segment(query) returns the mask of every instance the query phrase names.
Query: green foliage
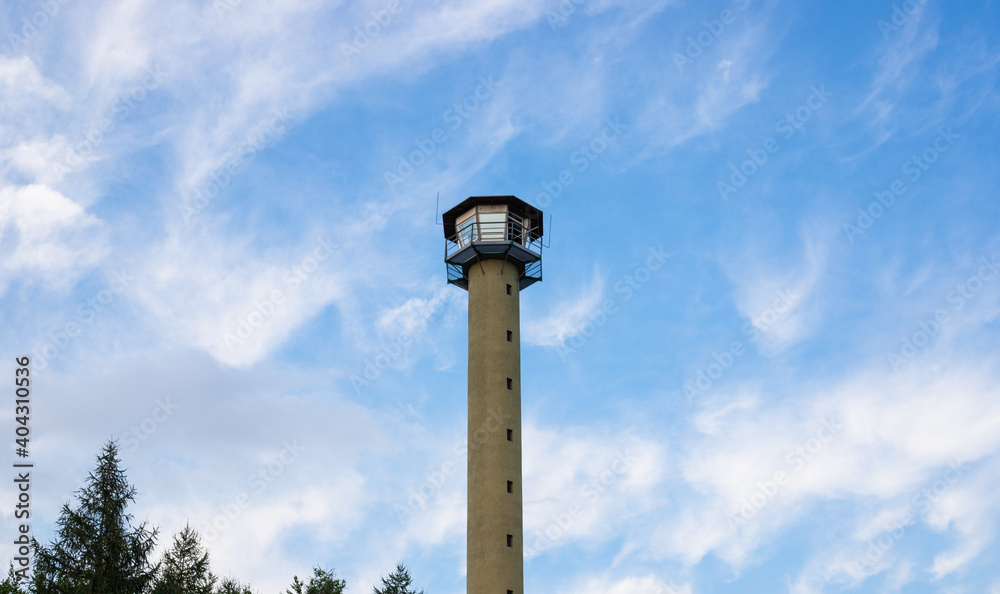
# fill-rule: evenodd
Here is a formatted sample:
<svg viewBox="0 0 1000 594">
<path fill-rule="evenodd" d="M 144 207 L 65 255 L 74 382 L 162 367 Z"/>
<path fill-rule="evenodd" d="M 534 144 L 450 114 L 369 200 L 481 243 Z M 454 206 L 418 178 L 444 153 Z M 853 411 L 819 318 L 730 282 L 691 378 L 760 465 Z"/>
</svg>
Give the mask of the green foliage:
<svg viewBox="0 0 1000 594">
<path fill-rule="evenodd" d="M 86 486 L 77 491 L 78 505 L 75 509 L 64 503 L 57 523 L 57 539 L 47 548 L 35 541 L 35 571 L 38 594 L 90 594 L 95 593 L 120 594 L 141 594 L 149 590 L 158 569 L 150 563 L 149 557 L 155 545 L 157 529 L 148 530 L 145 523 L 133 528 L 131 514 L 127 513 L 127 506 L 134 501 L 137 492 L 134 486 L 129 485 L 119 459 L 117 442 L 108 441 L 97 459 L 97 466 L 89 475 Z"/>
<path fill-rule="evenodd" d="M 28 590 L 23 589 L 22 585 L 17 576 L 14 571 L 13 563 L 10 563 L 8 575 L 0 584 L 0 594 L 28 594 Z"/>
<path fill-rule="evenodd" d="M 310 579 L 308 584 L 301 582 L 296 575 L 289 590 L 285 594 L 343 594 L 346 585 L 346 581 L 342 579 L 336 579 L 334 570 L 324 570 L 318 567 L 314 567 L 314 575 Z"/>
<path fill-rule="evenodd" d="M 400 562 L 396 567 L 395 571 L 386 578 L 382 578 L 382 588 L 374 587 L 374 594 L 423 594 L 422 590 L 418 592 L 410 589 L 412 580 L 405 566 Z"/>
<path fill-rule="evenodd" d="M 172 547 L 164 553 L 159 576 L 153 589 L 153 594 L 212 594 L 216 578 L 209 570 L 209 554 L 201 547 L 198 533 L 187 524 L 182 531 L 174 536 Z"/>
<path fill-rule="evenodd" d="M 37 573 L 30 575 L 32 573 L 23 569 L 17 570 L 21 573 L 20 577 L 15 570 L 12 561 L 9 565 L 8 575 L 0 584 L 0 594 L 31 594 L 42 593 L 46 591 L 40 586 L 41 581 Z"/>
<path fill-rule="evenodd" d="M 243 585 L 237 580 L 231 577 L 223 580 L 213 594 L 256 594 L 250 589 L 249 585 Z"/>
</svg>

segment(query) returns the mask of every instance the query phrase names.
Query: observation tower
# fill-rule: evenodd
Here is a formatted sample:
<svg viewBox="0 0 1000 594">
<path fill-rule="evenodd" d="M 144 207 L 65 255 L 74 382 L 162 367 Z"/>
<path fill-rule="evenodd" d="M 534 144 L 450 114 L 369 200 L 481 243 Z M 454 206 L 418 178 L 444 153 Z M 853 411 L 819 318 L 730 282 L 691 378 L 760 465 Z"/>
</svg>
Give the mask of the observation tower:
<svg viewBox="0 0 1000 594">
<path fill-rule="evenodd" d="M 468 291 L 468 499 L 467 522 L 467 594 L 523 594 L 523 527 L 519 292 L 542 279 L 542 212 L 514 196 L 470 197 L 443 214 L 447 281 Z"/>
</svg>

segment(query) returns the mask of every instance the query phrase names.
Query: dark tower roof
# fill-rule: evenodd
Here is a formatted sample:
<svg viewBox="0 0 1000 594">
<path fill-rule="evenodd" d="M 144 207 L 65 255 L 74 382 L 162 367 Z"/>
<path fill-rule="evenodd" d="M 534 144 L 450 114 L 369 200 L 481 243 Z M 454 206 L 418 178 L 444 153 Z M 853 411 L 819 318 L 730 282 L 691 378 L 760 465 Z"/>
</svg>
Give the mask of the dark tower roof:
<svg viewBox="0 0 1000 594">
<path fill-rule="evenodd" d="M 442 215 L 445 238 L 450 240 L 457 235 L 456 219 L 478 205 L 506 204 L 510 211 L 524 218 L 530 218 L 532 222 L 532 227 L 530 231 L 530 240 L 535 240 L 543 236 L 543 215 L 542 211 L 514 196 L 476 196 L 470 197 L 449 210 Z"/>
</svg>

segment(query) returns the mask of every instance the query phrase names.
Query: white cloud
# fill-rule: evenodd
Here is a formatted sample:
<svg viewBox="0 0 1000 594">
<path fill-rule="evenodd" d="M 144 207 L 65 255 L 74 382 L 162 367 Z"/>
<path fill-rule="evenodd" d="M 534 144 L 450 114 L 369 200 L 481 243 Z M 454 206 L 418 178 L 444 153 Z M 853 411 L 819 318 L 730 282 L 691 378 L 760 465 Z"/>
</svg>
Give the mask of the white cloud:
<svg viewBox="0 0 1000 594">
<path fill-rule="evenodd" d="M 692 594 L 693 590 L 690 584 L 676 585 L 672 581 L 666 582 L 653 575 L 627 577 L 609 576 L 584 578 L 570 588 L 558 590 L 560 592 L 579 594 Z"/>
<path fill-rule="evenodd" d="M 423 299 L 414 297 L 397 307 L 385 310 L 378 315 L 376 325 L 382 335 L 389 337 L 396 337 L 403 335 L 411 337 L 418 333 L 426 330 L 428 320 L 443 307 L 444 307 L 461 294 L 453 287 L 445 286 L 438 289 L 431 298 Z"/>
<path fill-rule="evenodd" d="M 884 574 L 886 591 L 898 591 L 905 585 L 921 578 L 939 580 L 968 566 L 997 537 L 995 515 L 998 505 L 991 495 L 997 487 L 997 458 L 993 456 L 974 467 L 937 469 L 918 487 L 875 508 L 871 518 L 856 518 L 859 528 L 846 539 L 833 535 L 824 550 L 813 556 L 796 579 L 796 591 L 811 592 L 825 591 L 824 586 L 835 584 L 855 588 L 874 576 Z M 933 563 L 928 567 L 922 561 L 922 553 L 906 541 L 917 539 L 921 527 L 947 536 L 952 545 L 934 555 Z M 860 508 L 859 515 L 867 511 Z"/>
<path fill-rule="evenodd" d="M 990 545 L 996 541 L 998 527 L 996 518 L 1000 505 L 993 495 L 1000 486 L 998 470 L 1000 463 L 994 456 L 973 472 L 971 467 L 964 470 L 970 474 L 959 477 L 954 485 L 947 480 L 954 476 L 941 477 L 929 486 L 920 503 L 930 506 L 930 511 L 926 516 L 927 523 L 933 530 L 954 534 L 956 543 L 950 550 L 942 551 L 936 555 L 930 570 L 936 580 L 965 569 Z"/>
<path fill-rule="evenodd" d="M 283 591 L 291 580 L 291 576 L 303 568 L 298 560 L 276 554 L 275 543 L 295 532 L 307 533 L 321 542 L 343 546 L 365 518 L 362 502 L 369 498 L 362 477 L 353 472 L 338 472 L 335 478 L 307 481 L 296 479 L 299 485 L 309 484 L 303 488 L 282 484 L 254 499 L 210 544 L 213 571 L 226 575 L 233 574 L 245 581 L 252 580 L 255 590 L 263 592 Z M 207 525 L 222 514 L 219 506 L 232 505 L 233 501 L 222 501 L 211 507 L 201 509 L 189 519 L 204 535 L 209 534 Z M 317 471 L 311 475 L 318 478 L 322 471 Z M 315 564 L 324 565 L 318 559 Z"/>
<path fill-rule="evenodd" d="M 927 18 L 925 6 L 920 6 L 902 28 L 884 48 L 871 84 L 871 90 L 867 96 L 854 110 L 855 115 L 866 114 L 875 135 L 873 145 L 865 152 L 870 152 L 891 138 L 900 124 L 899 106 L 910 94 L 910 88 L 921 76 L 921 67 L 925 59 L 937 48 L 939 37 L 937 29 L 938 23 Z"/>
<path fill-rule="evenodd" d="M 51 188 L 41 185 L 0 188 L 0 247 L 5 253 L 0 274 L 0 290 L 15 276 L 40 277 L 45 283 L 57 288 L 65 288 L 72 285 L 75 279 L 98 264 L 107 254 L 102 225 L 98 218 L 86 212 L 82 207 Z"/>
<path fill-rule="evenodd" d="M 525 558 L 530 559 L 555 549 L 575 543 L 601 541 L 614 532 L 614 517 L 633 516 L 642 512 L 652 491 L 661 483 L 665 472 L 666 456 L 661 444 L 638 436 L 624 435 L 614 436 L 607 432 L 580 428 L 547 428 L 529 422 L 524 424 L 524 440 L 523 481 L 531 487 L 525 490 L 524 528 Z"/>
<path fill-rule="evenodd" d="M 149 311 L 153 325 L 173 339 L 205 350 L 221 362 L 235 366 L 245 366 L 258 361 L 288 338 L 291 332 L 326 306 L 344 296 L 348 276 L 336 254 L 338 247 L 329 237 L 318 237 L 302 245 L 265 256 L 245 245 L 236 245 L 204 235 L 185 234 L 185 241 L 173 240 L 141 258 L 135 295 Z"/>
<path fill-rule="evenodd" d="M 790 262 L 772 253 L 763 254 L 753 247 L 744 252 L 723 262 L 728 274 L 735 284 L 737 308 L 751 326 L 750 336 L 763 356 L 775 356 L 808 337 L 819 316 L 817 309 L 823 305 L 813 298 L 813 292 L 823 276 L 827 255 L 827 240 L 802 237 L 804 248 L 801 262 Z M 784 263 L 787 268 L 777 268 Z"/>
<path fill-rule="evenodd" d="M 580 289 L 579 295 L 566 299 L 552 308 L 552 312 L 539 320 L 527 320 L 524 324 L 523 340 L 529 344 L 544 346 L 556 346 L 563 345 L 569 339 L 581 333 L 599 309 L 603 298 L 606 281 L 606 275 L 595 265 L 590 285 Z"/>
<path fill-rule="evenodd" d="M 4 120 L 11 121 L 16 117 L 21 119 L 28 115 L 36 115 L 39 108 L 66 107 L 70 101 L 64 89 L 44 76 L 33 61 L 28 56 L 10 57 L 0 55 L 0 96 L 3 100 L 0 104 L 0 112 L 7 116 Z M 31 124 L 38 125 L 39 121 L 32 121 Z"/>
<path fill-rule="evenodd" d="M 729 118 L 744 106 L 757 102 L 769 82 L 764 68 L 780 39 L 763 15 L 749 12 L 739 12 L 739 20 L 725 29 L 712 45 L 683 68 L 683 72 L 676 72 L 672 60 L 669 73 L 678 83 L 665 86 L 644 109 L 639 118 L 639 127 L 645 130 L 653 146 L 646 151 L 662 148 L 672 148 L 686 141 L 721 128 Z M 699 22 L 691 22 L 691 36 L 697 35 L 705 25 Z M 675 51 L 682 56 L 686 50 L 679 46 Z"/>
<path fill-rule="evenodd" d="M 879 565 L 859 575 L 854 568 L 871 540 L 886 532 L 908 510 L 915 522 L 958 537 L 955 548 L 938 554 L 932 571 L 941 577 L 968 565 L 996 536 L 993 499 L 987 495 L 997 476 L 989 471 L 1000 452 L 1000 399 L 988 359 L 977 365 L 959 363 L 895 373 L 882 369 L 858 373 L 828 388 L 811 389 L 794 404 L 763 404 L 771 399 L 741 399 L 741 405 L 713 404 L 699 415 L 695 426 L 706 434 L 686 441 L 681 470 L 690 495 L 683 497 L 680 511 L 661 526 L 654 539 L 655 549 L 693 565 L 712 550 L 738 570 L 752 564 L 759 549 L 793 528 L 808 513 L 833 500 L 854 502 L 852 515 L 845 515 L 841 505 L 836 524 L 856 526 L 850 537 L 835 541 L 832 550 L 820 553 L 794 591 L 819 591 L 818 583 L 862 580 L 884 568 Z M 950 464 L 962 463 L 969 474 L 956 482 Z M 843 426 L 824 442 L 821 426 Z M 779 471 L 785 475 L 785 484 L 776 484 Z"/>
</svg>

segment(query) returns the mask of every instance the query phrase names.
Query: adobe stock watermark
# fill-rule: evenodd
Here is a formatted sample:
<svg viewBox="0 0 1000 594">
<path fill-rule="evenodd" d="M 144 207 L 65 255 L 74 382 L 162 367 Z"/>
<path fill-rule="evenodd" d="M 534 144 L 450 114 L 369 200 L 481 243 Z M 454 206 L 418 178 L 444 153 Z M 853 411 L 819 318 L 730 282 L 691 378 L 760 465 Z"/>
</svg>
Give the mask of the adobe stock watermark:
<svg viewBox="0 0 1000 594">
<path fill-rule="evenodd" d="M 628 449 L 617 452 L 615 458 L 606 470 L 582 486 L 577 499 L 565 507 L 564 511 L 550 515 L 551 522 L 540 532 L 536 533 L 532 546 L 525 547 L 524 556 L 528 560 L 538 554 L 551 549 L 565 536 L 569 529 L 584 513 L 586 509 L 594 504 L 618 482 L 634 464 L 635 460 L 631 455 Z"/>
<path fill-rule="evenodd" d="M 881 19 L 877 21 L 878 28 L 884 40 L 888 40 L 891 34 L 899 31 L 908 24 L 914 15 L 916 15 L 928 0 L 904 0 L 901 5 L 894 3 L 892 6 L 892 12 L 889 21 Z"/>
<path fill-rule="evenodd" d="M 817 457 L 843 428 L 834 417 L 821 420 L 819 431 L 815 435 L 788 452 L 785 458 L 786 470 L 776 471 L 770 479 L 757 482 L 756 489 L 751 495 L 740 500 L 738 510 L 727 518 L 730 528 L 734 533 L 740 533 L 745 526 L 749 524 L 768 503 L 775 498 L 784 486 L 788 485 L 794 475 L 802 470 L 806 465 Z"/>
<path fill-rule="evenodd" d="M 164 399 L 157 399 L 155 405 L 149 415 L 136 424 L 131 426 L 124 434 L 121 439 L 123 446 L 127 447 L 129 452 L 134 452 L 138 450 L 142 442 L 147 441 L 157 430 L 160 425 L 166 422 L 179 407 L 171 401 L 169 396 Z"/>
<path fill-rule="evenodd" d="M 242 490 L 235 495 L 232 500 L 219 506 L 219 513 L 215 515 L 201 532 L 204 537 L 206 544 L 212 542 L 223 532 L 236 521 L 243 512 L 250 507 L 254 499 L 266 491 L 306 449 L 293 439 L 290 444 L 287 440 L 282 444 L 283 448 L 270 462 L 257 468 L 247 479 L 247 490 Z"/>
<path fill-rule="evenodd" d="M 414 140 L 415 149 L 405 156 L 397 154 L 395 170 L 386 170 L 383 176 L 390 191 L 395 191 L 398 186 L 406 181 L 437 152 L 439 148 L 450 140 L 447 130 L 441 127 L 436 127 L 426 136 Z M 451 131 L 457 130 L 487 101 L 495 96 L 496 90 L 502 83 L 494 80 L 492 75 L 480 77 L 478 86 L 461 101 L 455 103 L 442 114 L 442 119 Z"/>
<path fill-rule="evenodd" d="M 389 0 L 383 9 L 372 11 L 370 20 L 365 23 L 363 27 L 355 26 L 355 35 L 350 44 L 342 42 L 340 48 L 343 55 L 348 58 L 359 55 L 399 16 L 413 0 Z"/>
<path fill-rule="evenodd" d="M 452 448 L 452 456 L 427 474 L 419 486 L 408 490 L 405 504 L 395 504 L 393 512 L 401 523 L 409 519 L 415 514 L 426 510 L 429 504 L 457 471 L 461 470 L 470 450 L 475 451 L 487 442 L 490 435 L 497 433 L 500 429 L 509 426 L 509 421 L 513 416 L 509 413 L 505 413 L 499 408 L 491 410 L 487 420 L 467 437 L 456 441 Z"/>
<path fill-rule="evenodd" d="M 932 316 L 925 320 L 918 321 L 918 329 L 909 336 L 900 339 L 901 345 L 898 351 L 890 351 L 886 354 L 893 371 L 906 366 L 915 359 L 918 353 L 929 345 L 942 331 L 944 326 L 951 321 L 948 309 L 941 308 L 936 310 Z M 947 303 L 952 304 L 952 311 L 960 311 L 983 287 L 986 283 L 994 279 L 1000 271 L 996 256 L 984 257 L 980 260 L 981 264 L 976 273 L 950 291 L 946 298 Z"/>
<path fill-rule="evenodd" d="M 546 8 L 545 15 L 552 30 L 555 30 L 567 23 L 572 15 L 576 13 L 577 9 L 585 4 L 588 0 L 561 0 L 555 10 Z"/>
<path fill-rule="evenodd" d="M 8 32 L 7 37 L 8 44 L 12 51 L 26 48 L 31 41 L 35 37 L 51 23 L 55 18 L 61 14 L 63 7 L 69 4 L 72 0 L 43 0 L 36 3 L 37 8 L 28 16 L 22 17 L 20 30 Z"/>
<path fill-rule="evenodd" d="M 557 351 L 561 359 L 565 362 L 575 353 L 601 328 L 607 323 L 610 318 L 619 312 L 619 297 L 605 299 L 597 308 L 586 314 L 587 319 L 578 332 L 559 344 Z M 614 288 L 615 294 L 621 296 L 621 305 L 630 301 L 638 290 L 645 286 L 651 279 L 654 273 L 661 269 L 666 261 L 672 255 L 665 252 L 662 246 L 658 248 L 650 247 L 648 255 L 644 263 L 615 283 Z"/>
<path fill-rule="evenodd" d="M 288 295 L 280 289 L 272 289 L 268 295 L 254 301 L 254 305 L 247 313 L 240 317 L 235 331 L 224 333 L 222 338 L 227 349 L 231 352 L 237 347 L 245 344 L 257 330 L 273 317 L 284 304 Z M 328 236 L 317 239 L 315 248 L 295 266 L 287 270 L 284 279 L 286 289 L 291 293 L 298 290 L 300 286 L 328 260 L 339 246 L 333 243 Z"/>
<path fill-rule="evenodd" d="M 215 12 L 217 18 L 224 19 L 234 12 L 243 2 L 243 0 L 213 0 L 212 7 Z"/>
<path fill-rule="evenodd" d="M 569 157 L 571 167 L 566 168 L 559 172 L 555 180 L 548 182 L 542 182 L 543 191 L 535 196 L 535 203 L 542 208 L 546 208 L 551 204 L 553 199 L 561 195 L 565 189 L 572 185 L 575 181 L 574 171 L 578 174 L 585 172 L 593 162 L 609 148 L 614 141 L 618 140 L 626 128 L 618 117 L 604 119 L 602 130 L 588 142 L 579 146 Z"/>
<path fill-rule="evenodd" d="M 889 525 L 883 533 L 869 542 L 866 551 L 854 561 L 853 567 L 857 575 L 865 575 L 872 570 L 875 566 L 904 536 L 909 526 L 917 519 L 912 511 L 908 510 Z M 910 503 L 919 510 L 917 513 L 929 514 L 945 494 L 964 477 L 967 471 L 959 461 L 952 461 L 942 477 L 911 496 Z"/>
<path fill-rule="evenodd" d="M 769 136 L 757 146 L 752 146 L 745 151 L 748 157 L 738 165 L 730 161 L 728 179 L 718 179 L 715 187 L 723 201 L 747 184 L 750 179 L 760 172 L 769 161 L 782 147 L 777 137 Z M 832 95 L 823 85 L 815 86 L 810 87 L 811 92 L 803 103 L 793 110 L 786 112 L 784 116 L 775 123 L 774 130 L 786 140 L 790 140 L 797 132 L 803 133 L 804 126 L 815 114 L 826 105 Z"/>
<path fill-rule="evenodd" d="M 93 325 L 102 312 L 118 299 L 119 295 L 126 290 L 133 278 L 123 269 L 118 271 L 113 271 L 109 276 L 107 286 L 78 306 L 76 312 L 76 317 L 71 321 L 66 322 L 61 328 L 49 333 L 47 337 L 42 337 L 43 343 L 42 347 L 33 351 L 32 362 L 35 370 L 40 371 L 46 369 L 51 361 L 63 351 L 67 349 L 71 343 Z"/>
<path fill-rule="evenodd" d="M 193 192 L 190 200 L 179 205 L 185 222 L 189 222 L 195 217 L 230 184 L 233 178 L 237 176 L 264 150 L 274 145 L 287 130 L 290 122 L 290 115 L 286 110 L 273 109 L 271 116 L 260 122 L 244 140 L 227 151 L 223 159 L 224 164 L 209 175 L 209 179 Z"/>
<path fill-rule="evenodd" d="M 700 397 L 707 393 L 738 360 L 746 353 L 746 347 L 742 340 L 732 340 L 729 347 L 712 353 L 712 361 L 698 369 L 693 378 L 684 383 L 682 389 L 688 404 L 692 405 L 695 398 Z M 783 319 L 794 307 L 799 298 L 796 294 L 786 291 L 779 291 L 769 306 L 742 326 L 741 334 L 753 343 L 757 343 L 765 333 Z"/>
<path fill-rule="evenodd" d="M 146 68 L 146 73 L 140 82 L 119 95 L 112 108 L 112 115 L 105 117 L 85 131 L 80 132 L 83 140 L 69 148 L 63 161 L 53 166 L 53 173 L 57 180 L 61 180 L 65 175 L 82 169 L 95 155 L 98 148 L 116 128 L 118 124 L 125 121 L 151 93 L 161 85 L 168 74 L 159 67 Z"/>
<path fill-rule="evenodd" d="M 850 243 L 854 243 L 856 237 L 863 235 L 896 203 L 896 199 L 904 194 L 908 188 L 902 177 L 888 183 L 888 189 L 874 192 L 875 200 L 869 203 L 867 207 L 858 208 L 858 215 L 855 224 L 847 223 L 843 224 L 842 228 Z M 940 158 L 942 154 L 950 150 L 961 136 L 953 132 L 952 126 L 945 129 L 939 129 L 938 135 L 926 148 L 903 163 L 902 172 L 911 183 L 917 183 L 925 174 Z"/>
<path fill-rule="evenodd" d="M 389 341 L 381 343 L 374 356 L 366 358 L 362 370 L 358 373 L 352 374 L 350 380 L 357 396 L 361 394 L 362 390 L 381 378 L 390 367 L 407 353 L 412 346 L 414 338 L 413 334 L 409 332 L 404 332 Z M 448 290 L 439 292 L 419 310 L 417 317 L 425 322 L 452 300 L 457 292 Z"/>
<path fill-rule="evenodd" d="M 750 4 L 750 0 L 732 0 L 732 8 L 723 9 L 716 19 L 702 21 L 703 29 L 695 35 L 686 37 L 687 43 L 683 54 L 676 51 L 672 54 L 672 59 L 679 73 L 683 73 L 685 67 L 693 63 L 711 46 L 720 38 L 728 26 L 733 24 L 737 18 Z"/>
<path fill-rule="evenodd" d="M 666 583 L 660 582 L 657 586 L 657 590 L 655 594 L 684 594 L 690 590 L 677 585 L 672 579 L 667 579 Z"/>
</svg>

